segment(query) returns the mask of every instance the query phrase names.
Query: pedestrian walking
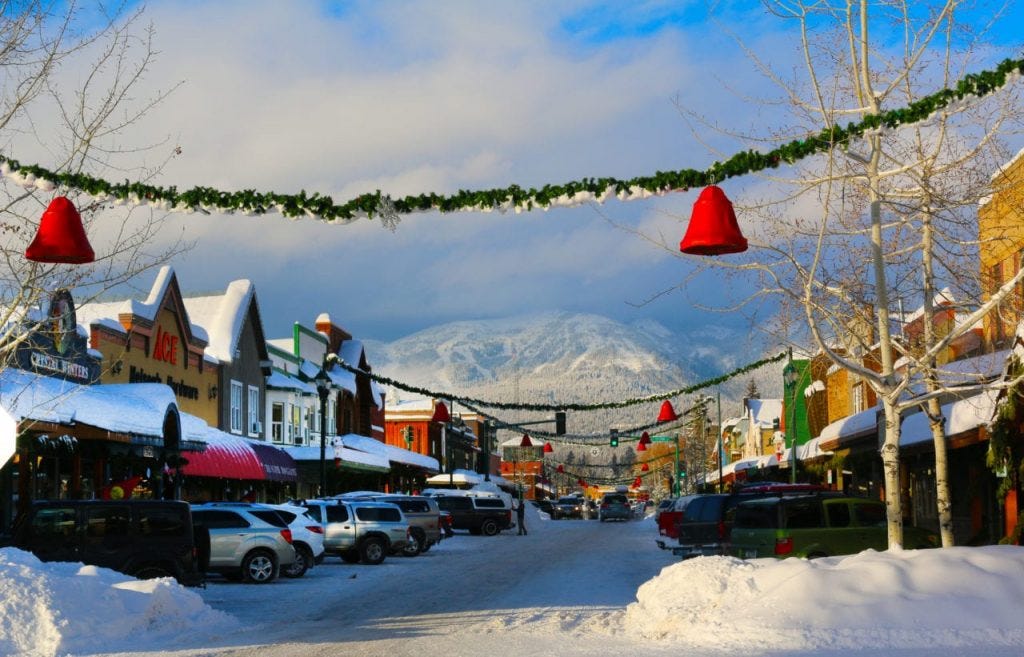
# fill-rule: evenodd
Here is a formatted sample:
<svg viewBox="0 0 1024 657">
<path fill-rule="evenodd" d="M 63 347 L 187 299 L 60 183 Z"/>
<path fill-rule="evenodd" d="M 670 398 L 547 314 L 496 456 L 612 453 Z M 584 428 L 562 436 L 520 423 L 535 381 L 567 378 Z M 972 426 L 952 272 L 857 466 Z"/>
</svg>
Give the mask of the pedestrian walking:
<svg viewBox="0 0 1024 657">
<path fill-rule="evenodd" d="M 525 525 L 525 505 L 524 501 L 520 499 L 521 500 L 517 500 L 516 512 L 517 516 L 518 531 L 518 535 L 527 535 L 527 531 Z"/>
</svg>

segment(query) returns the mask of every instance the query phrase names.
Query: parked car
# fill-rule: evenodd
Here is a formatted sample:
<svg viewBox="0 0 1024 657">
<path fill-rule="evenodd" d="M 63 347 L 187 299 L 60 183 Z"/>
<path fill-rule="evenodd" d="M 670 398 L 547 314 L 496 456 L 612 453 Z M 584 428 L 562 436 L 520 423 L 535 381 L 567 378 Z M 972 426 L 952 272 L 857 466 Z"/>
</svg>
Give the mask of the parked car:
<svg viewBox="0 0 1024 657">
<path fill-rule="evenodd" d="M 469 530 L 470 534 L 492 536 L 512 527 L 512 509 L 503 498 L 496 496 L 466 495 L 452 491 L 436 492 L 431 494 L 436 500 L 441 510 L 451 513 L 453 529 Z"/>
<path fill-rule="evenodd" d="M 538 510 L 551 516 L 553 511 L 553 504 L 552 500 L 548 499 L 540 499 L 538 500 L 533 500 L 532 503 Z"/>
<path fill-rule="evenodd" d="M 277 511 L 287 523 L 292 532 L 292 546 L 296 553 L 296 558 L 292 565 L 283 569 L 282 574 L 287 577 L 294 578 L 302 577 L 309 569 L 322 562 L 326 553 L 324 547 L 324 530 L 322 525 L 314 518 L 305 507 L 289 504 L 268 504 L 267 506 Z"/>
<path fill-rule="evenodd" d="M 243 503 L 207 503 L 192 506 L 193 523 L 209 532 L 209 553 L 207 568 L 208 572 L 217 572 L 229 579 L 258 584 L 268 583 L 277 579 L 281 569 L 289 567 L 296 560 L 296 553 L 292 545 L 292 532 L 284 518 L 275 510 L 262 505 Z"/>
<path fill-rule="evenodd" d="M 205 543 L 205 534 L 194 527 L 189 505 L 185 502 L 157 500 L 61 500 L 36 502 L 15 519 L 11 546 L 30 552 L 43 561 L 76 562 L 112 569 L 141 579 L 172 577 L 184 585 L 200 585 L 204 578 L 199 547 Z"/>
<path fill-rule="evenodd" d="M 767 483 L 748 486 L 734 493 L 698 495 L 688 502 L 677 526 L 678 545 L 671 548 L 673 553 L 685 559 L 697 556 L 726 555 L 736 506 L 743 501 L 773 496 L 802 495 L 813 492 L 824 495 L 841 496 L 839 492 L 831 492 L 820 486 L 804 484 Z"/>
<path fill-rule="evenodd" d="M 655 515 L 659 535 L 671 540 L 678 539 L 678 526 L 684 515 L 687 506 L 697 495 L 688 495 L 676 498 L 670 498 L 666 503 L 664 499 Z M 663 549 L 670 549 L 665 541 L 661 539 L 656 539 L 656 543 Z"/>
<path fill-rule="evenodd" d="M 598 517 L 601 522 L 614 519 L 623 520 L 629 520 L 632 516 L 632 508 L 626 495 L 621 493 L 605 493 L 602 497 L 598 509 Z"/>
<path fill-rule="evenodd" d="M 426 496 L 363 492 L 341 494 L 339 499 L 364 499 L 391 503 L 399 506 L 410 525 L 408 541 L 402 551 L 403 555 L 412 557 L 427 551 L 441 540 L 440 510 L 436 499 Z"/>
<path fill-rule="evenodd" d="M 443 509 L 440 512 L 440 523 L 444 537 L 447 538 L 454 536 L 453 519 L 451 512 Z"/>
<path fill-rule="evenodd" d="M 583 505 L 584 501 L 582 497 L 572 495 L 560 497 L 553 505 L 551 519 L 582 518 L 583 514 Z"/>
<path fill-rule="evenodd" d="M 381 564 L 388 554 L 402 550 L 408 542 L 410 533 L 410 523 L 396 504 L 365 500 L 311 499 L 302 501 L 301 505 L 309 509 L 312 516 L 324 525 L 324 546 L 327 553 L 337 555 L 347 563 L 362 563 L 373 565 Z"/>
<path fill-rule="evenodd" d="M 825 497 L 818 495 L 787 497 L 771 497 L 743 502 L 737 506 L 731 537 L 730 554 L 743 558 L 774 557 L 800 557 L 813 558 L 857 553 L 867 549 L 886 550 L 888 545 L 886 510 L 883 502 L 851 497 Z M 936 547 L 939 539 L 935 533 L 916 527 L 904 526 L 903 544 L 910 549 Z"/>
</svg>

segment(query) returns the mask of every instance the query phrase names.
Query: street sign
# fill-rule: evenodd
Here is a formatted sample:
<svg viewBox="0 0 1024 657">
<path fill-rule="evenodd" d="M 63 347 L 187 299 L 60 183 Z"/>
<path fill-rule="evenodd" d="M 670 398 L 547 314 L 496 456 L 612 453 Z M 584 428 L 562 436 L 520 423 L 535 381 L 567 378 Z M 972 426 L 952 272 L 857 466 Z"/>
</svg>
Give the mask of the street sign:
<svg viewBox="0 0 1024 657">
<path fill-rule="evenodd" d="M 673 442 L 676 440 L 676 436 L 656 436 L 651 437 L 652 442 Z"/>
</svg>

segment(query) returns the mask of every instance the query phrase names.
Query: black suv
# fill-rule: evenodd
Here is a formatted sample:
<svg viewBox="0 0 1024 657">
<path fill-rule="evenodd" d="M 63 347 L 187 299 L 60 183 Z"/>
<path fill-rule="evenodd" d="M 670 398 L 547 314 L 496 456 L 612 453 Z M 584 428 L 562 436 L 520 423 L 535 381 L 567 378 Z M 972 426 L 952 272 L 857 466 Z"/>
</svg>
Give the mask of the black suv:
<svg viewBox="0 0 1024 657">
<path fill-rule="evenodd" d="M 512 528 L 512 511 L 501 497 L 482 497 L 455 495 L 436 494 L 431 496 L 436 499 L 440 510 L 451 512 L 453 529 L 464 529 L 475 535 L 481 534 L 491 536 L 498 534 L 502 530 Z"/>
<path fill-rule="evenodd" d="M 75 562 L 112 569 L 142 579 L 172 576 L 184 585 L 194 586 L 202 583 L 204 569 L 199 562 L 199 547 L 205 542 L 203 535 L 196 537 L 189 506 L 186 502 L 157 500 L 62 500 L 36 502 L 15 520 L 11 545 L 32 553 L 42 561 Z"/>
<path fill-rule="evenodd" d="M 842 493 L 829 491 L 821 486 L 806 484 L 767 483 L 750 485 L 733 493 L 696 495 L 688 504 L 678 526 L 678 546 L 672 548 L 672 553 L 685 559 L 698 556 L 707 556 L 727 554 L 735 508 L 742 502 L 771 496 L 802 495 L 813 493 L 838 496 Z"/>
</svg>

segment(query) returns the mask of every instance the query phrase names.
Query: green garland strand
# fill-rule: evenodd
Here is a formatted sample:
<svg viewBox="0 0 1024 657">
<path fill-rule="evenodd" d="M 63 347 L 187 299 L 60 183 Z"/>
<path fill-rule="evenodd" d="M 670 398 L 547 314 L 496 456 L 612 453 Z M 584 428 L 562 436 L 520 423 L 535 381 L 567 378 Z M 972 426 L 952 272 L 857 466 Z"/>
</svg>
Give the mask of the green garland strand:
<svg viewBox="0 0 1024 657">
<path fill-rule="evenodd" d="M 662 401 L 675 397 L 693 393 L 702 389 L 714 386 L 762 367 L 768 364 L 781 361 L 789 355 L 788 351 L 738 368 L 720 376 L 689 386 L 665 393 L 613 402 L 584 404 L 580 403 L 538 404 L 515 403 L 490 401 L 467 397 L 462 397 L 415 386 L 359 369 L 333 354 L 328 356 L 328 360 L 357 375 L 367 376 L 377 383 L 434 399 L 450 400 L 468 406 L 480 406 L 505 410 L 546 411 L 591 411 L 624 408 L 641 404 Z"/>
<path fill-rule="evenodd" d="M 591 446 L 607 444 L 609 437 L 609 433 L 595 434 L 559 434 L 534 428 L 503 421 L 496 416 L 488 413 L 470 403 L 460 400 L 463 405 L 473 412 L 487 420 L 494 420 L 498 429 L 508 429 L 562 445 Z M 619 436 L 620 443 L 627 443 L 638 442 L 641 438 L 640 434 L 645 431 L 656 430 L 672 433 L 685 428 L 684 424 L 671 425 L 655 421 L 649 424 L 627 428 L 620 431 Z M 683 412 L 679 417 L 683 418 L 701 408 L 703 404 L 697 404 Z"/>
<path fill-rule="evenodd" d="M 516 185 L 503 188 L 473 191 L 461 190 L 451 195 L 428 193 L 393 199 L 376 190 L 337 205 L 330 196 L 316 193 L 283 194 L 251 190 L 227 192 L 207 187 L 196 187 L 179 192 L 175 186 L 162 187 L 136 182 L 113 183 L 86 174 L 54 172 L 38 165 L 24 164 L 0 154 L 0 173 L 23 185 L 49 190 L 59 187 L 78 190 L 99 200 L 154 205 L 168 210 L 260 214 L 276 211 L 289 218 L 309 216 L 328 222 L 348 222 L 363 217 L 379 216 L 386 222 L 394 222 L 397 216 L 420 211 L 453 212 L 457 211 L 530 210 L 604 200 L 612 196 L 628 199 L 688 190 L 796 161 L 850 142 L 872 130 L 899 128 L 925 120 L 936 112 L 968 97 L 984 97 L 1004 87 L 1012 76 L 1024 74 L 1024 59 L 1006 59 L 993 70 L 967 75 L 954 86 L 922 98 L 903 108 L 866 116 L 863 120 L 846 126 L 833 125 L 806 139 L 792 141 L 766 153 L 750 150 L 741 152 L 704 170 L 684 169 L 624 180 L 609 177 L 584 179 L 563 184 L 526 189 Z"/>
</svg>

